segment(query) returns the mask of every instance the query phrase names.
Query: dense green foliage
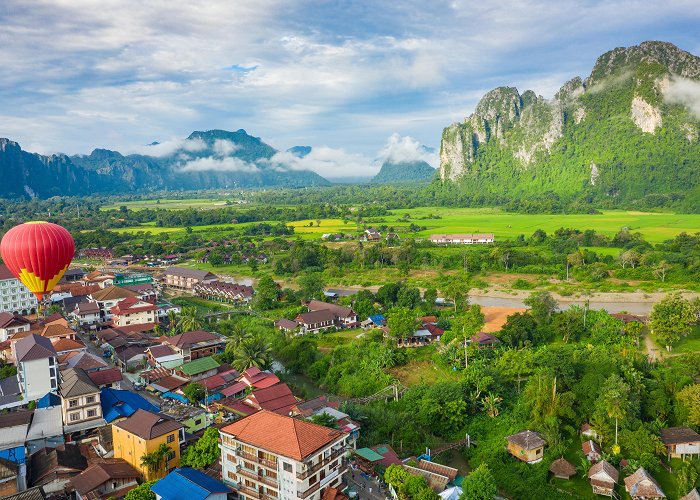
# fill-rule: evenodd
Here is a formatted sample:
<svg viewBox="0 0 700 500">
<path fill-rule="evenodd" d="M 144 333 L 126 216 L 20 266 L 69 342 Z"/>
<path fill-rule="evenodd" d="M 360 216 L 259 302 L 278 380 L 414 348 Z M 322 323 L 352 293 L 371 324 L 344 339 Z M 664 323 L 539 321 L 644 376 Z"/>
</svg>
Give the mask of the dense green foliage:
<svg viewBox="0 0 700 500">
<path fill-rule="evenodd" d="M 426 162 L 421 160 L 415 161 L 405 161 L 401 162 L 385 161 L 382 165 L 380 170 L 374 178 L 370 181 L 375 184 L 389 184 L 418 182 L 431 180 L 435 175 L 435 169 Z"/>
<path fill-rule="evenodd" d="M 183 453 L 181 459 L 182 465 L 200 469 L 204 469 L 217 461 L 220 456 L 220 451 L 218 446 L 219 432 L 216 427 L 209 427 L 199 439 L 195 443 L 188 446 Z"/>
</svg>

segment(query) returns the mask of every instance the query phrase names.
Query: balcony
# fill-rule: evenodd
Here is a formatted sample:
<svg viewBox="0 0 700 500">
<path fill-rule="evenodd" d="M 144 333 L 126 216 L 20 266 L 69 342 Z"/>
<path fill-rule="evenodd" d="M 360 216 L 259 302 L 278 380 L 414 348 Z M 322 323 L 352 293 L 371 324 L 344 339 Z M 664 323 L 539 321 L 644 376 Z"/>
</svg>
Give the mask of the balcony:
<svg viewBox="0 0 700 500">
<path fill-rule="evenodd" d="M 324 467 L 332 462 L 339 457 L 343 456 L 346 452 L 346 448 L 340 448 L 340 449 L 333 451 L 330 456 L 322 460 L 318 463 L 312 466 L 301 472 L 297 473 L 297 479 L 302 480 L 307 479 L 311 475 L 316 472 L 320 470 Z"/>
<path fill-rule="evenodd" d="M 304 499 L 306 498 L 321 488 L 325 487 L 327 485 L 339 476 L 343 474 L 347 471 L 348 465 L 348 461 L 342 461 L 337 469 L 333 471 L 326 477 L 314 484 L 310 488 L 303 492 L 297 492 L 297 497 L 300 499 Z"/>
<path fill-rule="evenodd" d="M 272 461 L 265 459 L 261 458 L 241 450 L 238 447 L 235 451 L 236 455 L 247 460 L 263 466 L 277 471 L 277 461 Z"/>
<path fill-rule="evenodd" d="M 279 482 L 274 479 L 257 473 L 249 470 L 245 468 L 238 464 L 236 472 L 240 475 L 248 478 L 257 482 L 262 483 L 266 485 L 279 490 Z"/>
<path fill-rule="evenodd" d="M 241 484 L 238 488 L 239 492 L 247 497 L 248 497 L 254 498 L 260 500 L 265 496 L 256 490 Z"/>
</svg>

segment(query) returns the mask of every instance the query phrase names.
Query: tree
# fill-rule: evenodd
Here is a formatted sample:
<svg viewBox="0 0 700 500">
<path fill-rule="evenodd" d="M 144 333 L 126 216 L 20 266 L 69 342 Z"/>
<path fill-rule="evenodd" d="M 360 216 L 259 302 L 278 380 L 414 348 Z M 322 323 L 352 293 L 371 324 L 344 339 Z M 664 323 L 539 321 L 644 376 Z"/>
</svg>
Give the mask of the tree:
<svg viewBox="0 0 700 500">
<path fill-rule="evenodd" d="M 454 311 L 457 312 L 467 301 L 468 297 L 467 296 L 469 289 L 468 287 L 462 279 L 453 279 L 447 286 L 444 291 L 448 298 L 453 301 Z"/>
<path fill-rule="evenodd" d="M 670 264 L 664 260 L 661 260 L 655 267 L 653 271 L 654 275 L 659 278 L 664 283 L 667 275 L 671 268 Z"/>
<path fill-rule="evenodd" d="M 178 327 L 181 332 L 186 332 L 200 330 L 204 324 L 204 319 L 196 306 L 183 306 L 180 315 L 178 322 Z"/>
<path fill-rule="evenodd" d="M 696 384 L 692 385 L 688 385 L 678 392 L 676 397 L 680 407 L 679 409 L 681 414 L 682 420 L 688 424 L 695 427 L 700 427 L 700 384 Z"/>
<path fill-rule="evenodd" d="M 150 453 L 146 453 L 140 457 L 141 466 L 147 469 L 149 478 L 154 477 L 162 477 L 164 474 L 164 467 L 166 464 L 167 457 L 172 450 L 170 448 L 167 444 L 161 443 L 157 449 Z"/>
<path fill-rule="evenodd" d="M 690 492 L 695 487 L 698 477 L 698 472 L 693 462 L 688 462 L 684 461 L 680 466 L 675 469 L 678 485 L 678 489 L 679 493 L 684 494 Z"/>
<path fill-rule="evenodd" d="M 549 292 L 543 291 L 538 291 L 530 294 L 523 302 L 526 306 L 530 307 L 530 312 L 540 325 L 548 324 L 553 314 L 559 306 Z"/>
<path fill-rule="evenodd" d="M 668 295 L 659 302 L 654 305 L 650 318 L 650 323 L 651 329 L 656 336 L 666 347 L 669 352 L 672 348 L 672 345 L 677 342 L 680 338 L 688 335 L 691 331 L 693 325 L 696 320 L 695 310 L 690 301 L 683 299 L 680 293 L 675 292 Z"/>
<path fill-rule="evenodd" d="M 392 464 L 385 470 L 384 477 L 385 482 L 397 488 L 407 479 L 408 473 L 403 467 L 395 464 Z"/>
<path fill-rule="evenodd" d="M 630 407 L 630 387 L 618 374 L 614 374 L 606 379 L 601 391 L 601 396 L 598 401 L 601 409 L 607 417 L 615 419 L 615 447 L 618 448 L 618 434 L 619 420 L 626 418 Z"/>
<path fill-rule="evenodd" d="M 272 363 L 271 352 L 271 346 L 262 339 L 256 338 L 251 338 L 241 343 L 234 355 L 232 366 L 238 370 L 243 371 L 252 367 L 257 367 L 261 369 L 266 369 L 270 367 Z"/>
<path fill-rule="evenodd" d="M 199 439 L 193 444 L 187 447 L 181 458 L 182 465 L 203 469 L 214 463 L 218 459 L 220 455 L 218 444 L 219 432 L 216 427 L 209 427 Z"/>
<path fill-rule="evenodd" d="M 425 306 L 425 311 L 432 311 L 435 306 L 435 302 L 438 296 L 437 289 L 432 287 L 425 290 L 423 298 Z"/>
<path fill-rule="evenodd" d="M 242 328 L 240 324 L 235 323 L 231 321 L 222 321 L 217 324 L 218 331 L 228 337 L 225 351 L 231 353 L 235 352 L 244 341 L 252 338 L 252 334 Z"/>
<path fill-rule="evenodd" d="M 321 273 L 306 273 L 299 277 L 297 281 L 300 287 L 300 292 L 305 299 L 318 299 L 322 297 L 325 283 Z"/>
<path fill-rule="evenodd" d="M 463 492 L 459 500 L 492 500 L 497 493 L 497 486 L 494 478 L 487 464 L 483 462 L 465 478 L 462 486 Z"/>
<path fill-rule="evenodd" d="M 152 481 L 148 481 L 141 484 L 135 488 L 129 491 L 124 498 L 124 500 L 156 500 L 156 495 L 149 489 L 157 482 L 154 480 Z"/>
<path fill-rule="evenodd" d="M 415 332 L 418 325 L 418 321 L 414 312 L 410 309 L 403 307 L 396 307 L 390 311 L 389 317 L 387 323 L 389 331 L 389 335 L 397 339 L 404 339 L 411 335 Z"/>
<path fill-rule="evenodd" d="M 494 418 L 499 415 L 499 405 L 503 398 L 496 395 L 492 393 L 490 393 L 482 399 L 482 403 L 486 412 L 488 416 Z"/>
<path fill-rule="evenodd" d="M 197 383 L 189 383 L 183 390 L 184 394 L 190 402 L 190 403 L 195 404 L 202 400 L 206 395 L 205 388 L 201 384 Z"/>
<path fill-rule="evenodd" d="M 585 330 L 583 322 L 583 310 L 575 306 L 556 315 L 555 316 L 552 323 L 555 330 L 561 337 L 564 343 L 568 343 L 570 339 L 577 340 Z"/>
<path fill-rule="evenodd" d="M 332 415 L 328 413 L 320 413 L 312 416 L 309 420 L 316 424 L 335 429 L 339 428 L 336 418 Z"/>
<path fill-rule="evenodd" d="M 527 313 L 516 313 L 509 316 L 498 335 L 500 340 L 513 347 L 522 347 L 527 345 L 534 344 L 536 339 L 538 338 L 537 333 L 538 326 L 537 322 L 532 315 Z"/>
<path fill-rule="evenodd" d="M 278 289 L 277 285 L 272 278 L 268 276 L 265 276 L 258 281 L 255 291 L 255 295 L 253 299 L 253 305 L 256 309 L 265 310 L 273 308 L 278 298 Z"/>
</svg>

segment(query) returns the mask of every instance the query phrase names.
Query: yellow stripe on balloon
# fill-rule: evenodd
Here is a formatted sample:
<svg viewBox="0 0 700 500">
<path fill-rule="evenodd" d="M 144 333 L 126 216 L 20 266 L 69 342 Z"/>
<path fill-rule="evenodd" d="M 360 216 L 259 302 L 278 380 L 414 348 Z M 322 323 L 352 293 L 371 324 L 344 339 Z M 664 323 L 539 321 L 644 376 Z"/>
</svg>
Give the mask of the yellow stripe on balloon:
<svg viewBox="0 0 700 500">
<path fill-rule="evenodd" d="M 19 279 L 32 293 L 41 294 L 47 291 L 52 291 L 69 266 L 67 265 L 49 280 L 44 280 L 37 276 L 32 272 L 23 268 L 19 274 Z"/>
</svg>

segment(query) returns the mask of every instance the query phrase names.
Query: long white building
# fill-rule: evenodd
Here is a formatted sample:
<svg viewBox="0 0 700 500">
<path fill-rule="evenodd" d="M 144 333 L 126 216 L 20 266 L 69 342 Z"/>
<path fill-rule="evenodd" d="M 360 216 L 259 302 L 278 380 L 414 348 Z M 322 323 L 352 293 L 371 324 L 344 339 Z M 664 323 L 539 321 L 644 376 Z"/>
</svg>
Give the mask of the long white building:
<svg viewBox="0 0 700 500">
<path fill-rule="evenodd" d="M 339 486 L 348 466 L 345 456 L 347 452 L 349 434 L 340 431 L 297 419 L 263 410 L 220 429 L 221 448 L 222 479 L 237 490 L 240 499 L 273 500 L 320 500 L 322 493 L 326 488 Z"/>
<path fill-rule="evenodd" d="M 34 295 L 16 278 L 4 264 L 0 264 L 0 312 L 9 312 L 20 315 L 35 314 L 38 306 L 38 301 Z"/>
<path fill-rule="evenodd" d="M 437 244 L 489 244 L 494 243 L 494 233 L 467 233 L 465 234 L 434 234 L 430 235 L 430 241 Z"/>
</svg>

